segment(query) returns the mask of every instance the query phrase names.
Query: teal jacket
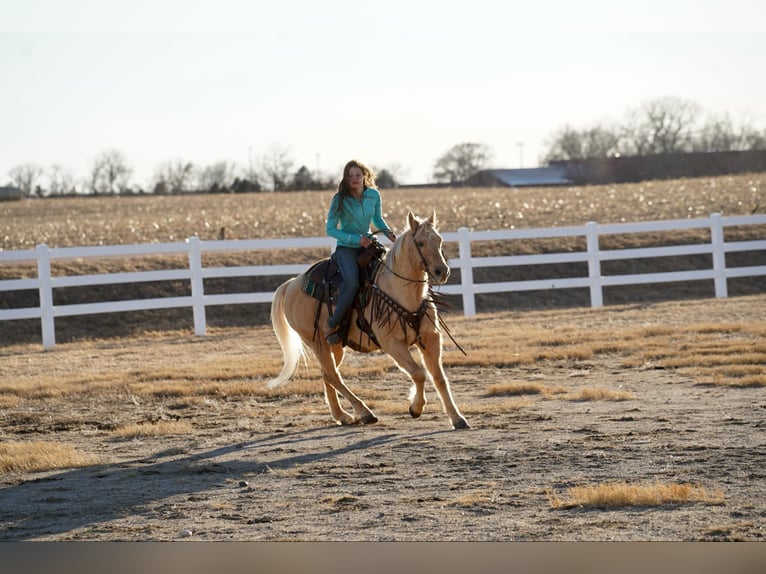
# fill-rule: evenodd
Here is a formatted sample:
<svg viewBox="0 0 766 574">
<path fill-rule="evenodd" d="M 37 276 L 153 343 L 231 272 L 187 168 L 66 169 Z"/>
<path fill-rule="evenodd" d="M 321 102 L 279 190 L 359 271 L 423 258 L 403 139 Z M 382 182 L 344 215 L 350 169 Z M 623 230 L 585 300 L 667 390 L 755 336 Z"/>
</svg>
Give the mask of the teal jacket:
<svg viewBox="0 0 766 574">
<path fill-rule="evenodd" d="M 363 191 L 361 201 L 351 197 L 344 198 L 342 212 L 338 210 L 339 197 L 338 192 L 333 196 L 328 213 L 326 227 L 327 234 L 336 239 L 338 246 L 353 247 L 360 247 L 361 235 L 367 235 L 371 234 L 370 224 L 379 230 L 389 231 L 389 227 L 382 217 L 381 210 L 381 197 L 379 191 L 373 188 L 367 188 Z"/>
</svg>

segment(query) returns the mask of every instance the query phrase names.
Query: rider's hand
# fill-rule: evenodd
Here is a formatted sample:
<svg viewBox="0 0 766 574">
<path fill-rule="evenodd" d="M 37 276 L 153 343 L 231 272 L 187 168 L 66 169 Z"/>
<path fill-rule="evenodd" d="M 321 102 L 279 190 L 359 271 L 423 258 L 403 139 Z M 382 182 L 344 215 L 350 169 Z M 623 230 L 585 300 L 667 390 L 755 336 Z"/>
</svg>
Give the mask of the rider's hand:
<svg viewBox="0 0 766 574">
<path fill-rule="evenodd" d="M 372 241 L 366 236 L 362 235 L 360 241 L 360 245 L 365 248 L 369 247 L 371 245 Z"/>
</svg>

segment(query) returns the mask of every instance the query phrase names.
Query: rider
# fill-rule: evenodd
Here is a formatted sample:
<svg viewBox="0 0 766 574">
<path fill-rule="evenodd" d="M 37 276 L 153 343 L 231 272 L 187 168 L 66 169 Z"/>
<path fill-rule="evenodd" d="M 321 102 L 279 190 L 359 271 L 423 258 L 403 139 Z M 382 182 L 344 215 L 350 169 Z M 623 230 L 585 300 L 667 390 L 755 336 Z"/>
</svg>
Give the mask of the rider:
<svg viewBox="0 0 766 574">
<path fill-rule="evenodd" d="M 383 232 L 390 241 L 394 242 L 395 236 L 383 218 L 381 196 L 376 187 L 374 170 L 357 160 L 351 160 L 345 165 L 337 193 L 332 197 L 326 224 L 326 233 L 337 240 L 337 244 L 334 256 L 343 280 L 333 314 L 328 319 L 325 334 L 328 343 L 335 344 L 341 342 L 340 323 L 351 305 L 359 286 L 358 254 L 372 243 L 370 225 Z"/>
</svg>

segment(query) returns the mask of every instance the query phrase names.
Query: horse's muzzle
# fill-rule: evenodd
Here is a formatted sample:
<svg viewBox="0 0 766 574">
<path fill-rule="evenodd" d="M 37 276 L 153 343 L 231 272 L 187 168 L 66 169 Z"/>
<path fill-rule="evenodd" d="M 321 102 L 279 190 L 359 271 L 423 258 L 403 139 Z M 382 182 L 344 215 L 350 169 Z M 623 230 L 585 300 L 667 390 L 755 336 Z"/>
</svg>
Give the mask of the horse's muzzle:
<svg viewBox="0 0 766 574">
<path fill-rule="evenodd" d="M 433 282 L 440 285 L 446 283 L 450 275 L 450 271 L 449 267 L 445 266 L 437 266 L 432 269 L 431 275 Z"/>
</svg>

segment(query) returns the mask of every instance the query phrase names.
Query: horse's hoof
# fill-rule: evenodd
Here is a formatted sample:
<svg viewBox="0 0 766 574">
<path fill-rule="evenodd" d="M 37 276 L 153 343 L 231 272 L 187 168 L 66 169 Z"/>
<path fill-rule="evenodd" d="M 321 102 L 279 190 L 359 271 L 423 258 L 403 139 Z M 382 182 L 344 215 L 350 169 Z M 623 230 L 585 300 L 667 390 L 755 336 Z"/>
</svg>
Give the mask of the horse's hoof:
<svg viewBox="0 0 766 574">
<path fill-rule="evenodd" d="M 470 428 L 466 420 L 461 418 L 457 421 L 453 423 L 453 427 L 455 430 L 466 429 Z"/>
<path fill-rule="evenodd" d="M 373 414 L 371 413 L 369 414 L 364 416 L 361 420 L 362 424 L 373 424 L 378 422 L 378 418 Z"/>
<path fill-rule="evenodd" d="M 410 414 L 412 418 L 418 418 L 421 416 L 422 412 L 418 412 L 414 410 L 412 406 L 410 406 L 409 409 L 409 414 Z"/>
</svg>

